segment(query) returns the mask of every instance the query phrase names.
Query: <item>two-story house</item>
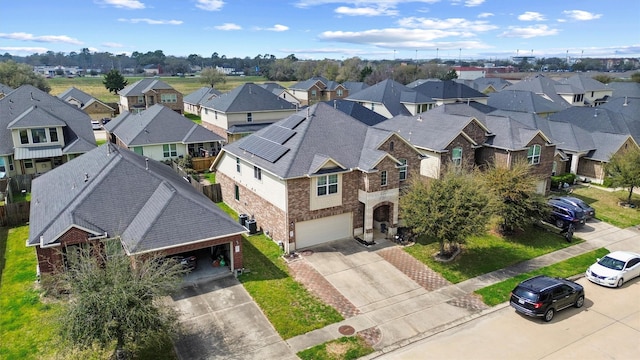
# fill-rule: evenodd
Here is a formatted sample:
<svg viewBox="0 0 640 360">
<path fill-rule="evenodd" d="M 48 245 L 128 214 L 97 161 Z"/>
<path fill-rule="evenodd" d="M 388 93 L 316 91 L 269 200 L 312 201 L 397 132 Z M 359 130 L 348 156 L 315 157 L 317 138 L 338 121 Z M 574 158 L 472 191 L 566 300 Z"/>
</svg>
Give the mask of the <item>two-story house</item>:
<svg viewBox="0 0 640 360">
<path fill-rule="evenodd" d="M 0 100 L 0 175 L 8 176 L 45 173 L 96 147 L 96 141 L 91 126 L 91 121 L 88 115 L 76 107 L 54 96 L 48 94 L 31 85 L 23 85 L 8 94 Z"/>
<path fill-rule="evenodd" d="M 313 77 L 313 78 L 295 83 L 289 87 L 289 91 L 294 97 L 298 99 L 302 105 L 312 105 L 319 102 L 345 98 L 349 95 L 349 90 L 343 85 L 337 82 L 329 80 L 323 77 Z"/>
<path fill-rule="evenodd" d="M 183 113 L 184 106 L 183 99 L 183 94 L 176 90 L 165 82 L 156 78 L 145 78 L 127 86 L 118 92 L 120 97 L 119 102 L 119 112 L 122 113 L 126 111 L 133 113 L 142 111 L 158 103 L 163 105 L 181 114 Z"/>
<path fill-rule="evenodd" d="M 194 114 L 199 116 L 201 113 L 201 104 L 209 100 L 222 94 L 222 92 L 210 87 L 203 87 L 193 92 L 188 94 L 183 97 L 184 107 L 184 112 L 187 113 Z"/>
<path fill-rule="evenodd" d="M 59 98 L 77 107 L 89 115 L 92 120 L 100 120 L 106 118 L 111 119 L 115 114 L 115 110 L 114 108 L 95 98 L 89 94 L 74 87 L 71 87 L 58 95 Z"/>
<path fill-rule="evenodd" d="M 213 162 L 213 156 L 217 155 L 222 147 L 224 139 L 218 135 L 170 109 L 159 104 L 155 104 L 145 111 L 138 113 L 124 112 L 104 126 L 108 138 L 111 142 L 157 161 L 176 159 L 187 155 L 197 158 L 211 157 Z"/>
<path fill-rule="evenodd" d="M 212 166 L 216 171 L 216 179 L 221 185 L 223 197 L 231 208 L 254 219 L 261 230 L 275 241 L 281 242 L 287 252 L 334 240 L 358 236 L 372 242 L 375 229 L 387 228 L 393 234 L 399 223 L 398 215 L 400 191 L 410 177 L 418 175 L 422 154 L 400 135 L 392 131 L 371 127 L 324 103 L 318 103 L 224 147 Z"/>
<path fill-rule="evenodd" d="M 201 104 L 201 113 L 202 125 L 224 138 L 230 143 L 240 138 L 293 114 L 297 111 L 297 105 L 286 100 L 254 83 L 246 83 Z"/>
<path fill-rule="evenodd" d="M 613 94 L 613 90 L 609 88 L 604 84 L 588 76 L 582 74 L 578 74 L 570 77 L 559 80 L 559 84 L 566 84 L 580 90 L 584 95 L 583 101 L 585 106 L 597 106 L 605 103 Z"/>
</svg>

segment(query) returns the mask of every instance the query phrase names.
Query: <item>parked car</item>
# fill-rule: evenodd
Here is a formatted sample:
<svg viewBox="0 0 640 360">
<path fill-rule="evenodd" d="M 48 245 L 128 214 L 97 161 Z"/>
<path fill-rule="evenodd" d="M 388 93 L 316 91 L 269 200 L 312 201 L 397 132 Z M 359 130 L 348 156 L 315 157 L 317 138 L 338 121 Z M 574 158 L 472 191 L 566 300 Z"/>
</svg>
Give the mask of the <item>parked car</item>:
<svg viewBox="0 0 640 360">
<path fill-rule="evenodd" d="M 541 317 L 547 322 L 552 320 L 556 312 L 572 306 L 579 308 L 584 305 L 585 294 L 583 286 L 567 279 L 557 278 L 541 275 L 526 280 L 517 285 L 511 292 L 510 300 L 510 304 L 518 312 L 525 315 L 535 317 Z"/>
<path fill-rule="evenodd" d="M 567 229 L 572 224 L 574 228 L 585 223 L 586 221 L 586 216 L 584 212 L 581 208 L 560 200 L 555 199 L 551 199 L 547 202 L 551 209 L 549 221 L 558 228 Z"/>
<path fill-rule="evenodd" d="M 577 207 L 581 208 L 584 212 L 587 220 L 594 218 L 595 218 L 595 209 L 588 205 L 587 203 L 580 199 L 575 197 L 567 196 L 564 196 L 555 198 L 556 199 L 570 204 L 576 207 Z"/>
<path fill-rule="evenodd" d="M 111 121 L 111 118 L 102 118 L 101 121 L 102 124 L 104 125 Z"/>
<path fill-rule="evenodd" d="M 177 255 L 172 257 L 174 259 L 183 266 L 184 269 L 191 271 L 195 270 L 197 267 L 197 257 L 192 255 L 189 256 Z"/>
<path fill-rule="evenodd" d="M 616 251 L 610 253 L 596 262 L 587 269 L 585 274 L 588 280 L 598 284 L 610 287 L 621 287 L 626 282 L 636 277 L 640 276 L 640 254 L 626 251 Z"/>
<path fill-rule="evenodd" d="M 95 120 L 92 120 L 91 123 L 92 125 L 92 129 L 95 130 L 99 130 L 101 129 L 101 125 L 99 121 Z"/>
</svg>

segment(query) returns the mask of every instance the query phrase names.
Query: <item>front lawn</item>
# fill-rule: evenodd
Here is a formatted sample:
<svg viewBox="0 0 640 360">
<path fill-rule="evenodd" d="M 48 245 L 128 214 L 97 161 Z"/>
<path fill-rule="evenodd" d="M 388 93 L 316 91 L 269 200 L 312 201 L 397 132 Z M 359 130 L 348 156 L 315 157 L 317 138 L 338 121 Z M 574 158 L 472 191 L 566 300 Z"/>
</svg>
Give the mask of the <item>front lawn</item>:
<svg viewBox="0 0 640 360">
<path fill-rule="evenodd" d="M 438 240 L 421 237 L 415 245 L 404 248 L 406 252 L 425 264 L 430 268 L 439 273 L 450 282 L 457 283 L 487 273 L 567 247 L 583 241 L 575 236 L 572 243 L 567 243 L 564 238 L 556 233 L 551 232 L 532 226 L 524 231 L 511 236 L 501 236 L 491 233 L 481 236 L 470 237 L 463 246 L 463 250 L 454 261 L 444 263 L 436 261 L 433 256 L 440 250 Z"/>
<path fill-rule="evenodd" d="M 321 344 L 302 351 L 297 354 L 302 360 L 350 360 L 359 358 L 365 356 L 374 352 L 374 349 L 365 342 L 365 340 L 358 336 L 353 337 L 344 337 Z"/>
<path fill-rule="evenodd" d="M 529 272 L 521 274 L 517 276 L 475 291 L 478 294 L 482 297 L 485 304 L 492 306 L 509 301 L 510 293 L 518 283 L 531 277 L 539 275 L 545 275 L 555 277 L 567 278 L 579 274 L 583 272 L 599 258 L 603 257 L 610 252 L 607 249 L 601 248 L 596 250 L 568 259 L 552 265 Z"/>
<path fill-rule="evenodd" d="M 600 220 L 621 228 L 625 228 L 640 225 L 640 195 L 632 194 L 632 202 L 637 206 L 634 208 L 619 206 L 619 202 L 626 202 L 628 197 L 628 191 L 624 190 L 618 191 L 611 191 L 595 186 L 576 186 L 571 195 L 580 198 L 591 206 L 596 210 L 596 218 Z"/>
</svg>

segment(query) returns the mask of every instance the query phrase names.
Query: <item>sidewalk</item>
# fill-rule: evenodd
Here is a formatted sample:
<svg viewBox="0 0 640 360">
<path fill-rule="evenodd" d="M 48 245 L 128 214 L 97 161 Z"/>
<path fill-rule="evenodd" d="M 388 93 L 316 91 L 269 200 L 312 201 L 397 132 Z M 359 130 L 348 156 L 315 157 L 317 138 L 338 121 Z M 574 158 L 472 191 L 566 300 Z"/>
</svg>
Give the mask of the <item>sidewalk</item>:
<svg viewBox="0 0 640 360">
<path fill-rule="evenodd" d="M 620 229 L 603 222 L 593 221 L 576 231 L 575 235 L 582 238 L 585 242 L 517 264 L 513 266 L 476 277 L 457 284 L 451 284 L 423 265 L 419 266 L 414 263 L 407 263 L 407 259 L 402 257 L 403 251 L 397 247 L 385 248 L 374 251 L 421 286 L 422 291 L 413 291 L 367 308 L 354 309 L 352 304 L 342 298 L 340 303 L 348 307 L 348 312 L 341 311 L 345 317 L 344 321 L 286 340 L 294 353 L 319 344 L 351 334 L 360 333 L 378 352 L 364 358 L 371 358 L 406 345 L 502 308 L 504 304 L 489 309 L 473 292 L 476 290 L 526 272 L 552 264 L 605 246 L 611 251 L 624 249 L 640 252 L 640 231 L 637 227 L 630 229 Z M 331 289 L 330 284 L 318 290 L 330 295 Z M 305 267 L 308 274 L 310 265 L 303 264 L 293 266 Z M 308 277 L 301 277 L 300 282 L 310 281 Z"/>
</svg>

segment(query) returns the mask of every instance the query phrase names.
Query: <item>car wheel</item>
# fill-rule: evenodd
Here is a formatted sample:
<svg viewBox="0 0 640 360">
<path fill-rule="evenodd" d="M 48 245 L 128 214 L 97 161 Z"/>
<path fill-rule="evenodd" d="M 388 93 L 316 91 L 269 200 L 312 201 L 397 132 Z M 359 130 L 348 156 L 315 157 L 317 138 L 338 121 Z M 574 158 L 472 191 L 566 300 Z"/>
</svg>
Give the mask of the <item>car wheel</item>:
<svg viewBox="0 0 640 360">
<path fill-rule="evenodd" d="M 623 278 L 620 278 L 617 283 L 617 287 L 619 288 L 622 287 L 622 286 L 624 282 Z"/>
<path fill-rule="evenodd" d="M 575 303 L 575 307 L 577 308 L 581 308 L 584 304 L 584 295 L 580 295 L 576 301 Z"/>
<path fill-rule="evenodd" d="M 547 322 L 549 322 L 553 319 L 554 315 L 554 310 L 553 308 L 548 308 L 544 314 L 544 320 Z"/>
<path fill-rule="evenodd" d="M 560 219 L 556 219 L 555 223 L 556 227 L 560 228 L 564 228 L 564 221 Z"/>
</svg>

